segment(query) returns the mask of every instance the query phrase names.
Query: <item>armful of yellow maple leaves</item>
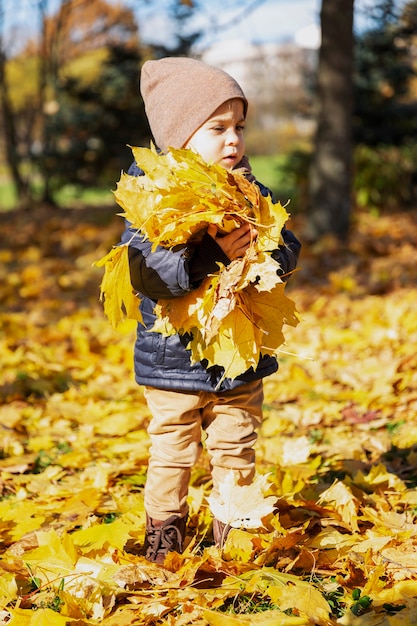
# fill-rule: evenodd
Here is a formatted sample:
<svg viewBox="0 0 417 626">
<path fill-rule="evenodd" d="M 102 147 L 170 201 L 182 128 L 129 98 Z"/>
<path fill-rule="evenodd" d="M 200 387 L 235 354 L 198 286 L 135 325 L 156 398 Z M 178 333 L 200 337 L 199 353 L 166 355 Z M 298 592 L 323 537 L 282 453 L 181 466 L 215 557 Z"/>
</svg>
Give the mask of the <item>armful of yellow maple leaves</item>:
<svg viewBox="0 0 417 626">
<path fill-rule="evenodd" d="M 223 366 L 226 377 L 235 378 L 251 367 L 256 367 L 262 354 L 276 354 L 284 342 L 283 324 L 296 326 L 299 320 L 294 302 L 284 294 L 285 283 L 279 275 L 280 265 L 272 256 L 273 251 L 283 245 L 282 230 L 289 215 L 280 203 L 274 203 L 270 196 L 263 196 L 258 186 L 250 182 L 240 173 L 229 172 L 217 164 L 206 164 L 200 156 L 187 149 L 171 149 L 165 154 L 159 154 L 152 148 L 131 148 L 136 162 L 144 172 L 144 176 L 132 176 L 123 173 L 115 191 L 116 202 L 125 210 L 121 215 L 156 247 L 161 246 L 166 248 L 198 242 L 210 224 L 216 224 L 219 233 L 228 233 L 247 222 L 256 228 L 258 235 L 244 256 L 233 261 L 227 266 L 219 265 L 219 271 L 206 277 L 197 288 L 174 300 L 159 300 L 155 310 L 157 320 L 152 330 L 166 335 L 191 333 L 189 346 L 193 363 L 206 359 L 209 367 L 215 365 Z M 133 292 L 129 276 L 128 243 L 115 247 L 95 265 L 106 268 L 100 288 L 105 313 L 114 328 L 125 318 L 142 321 L 139 309 L 140 295 Z"/>
</svg>

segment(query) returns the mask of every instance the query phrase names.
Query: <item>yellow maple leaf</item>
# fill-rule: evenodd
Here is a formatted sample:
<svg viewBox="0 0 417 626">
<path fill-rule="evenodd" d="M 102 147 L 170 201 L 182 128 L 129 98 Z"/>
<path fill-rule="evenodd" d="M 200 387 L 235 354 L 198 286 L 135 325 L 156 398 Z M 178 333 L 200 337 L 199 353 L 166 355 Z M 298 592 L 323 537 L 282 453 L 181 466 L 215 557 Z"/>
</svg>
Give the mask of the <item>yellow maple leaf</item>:
<svg viewBox="0 0 417 626">
<path fill-rule="evenodd" d="M 226 280 L 231 276 L 227 269 L 219 275 L 207 278 L 197 290 L 190 292 L 181 298 L 181 307 L 178 300 L 160 300 L 156 308 L 159 319 L 153 329 L 167 335 L 176 332 L 193 334 L 189 346 L 193 363 L 206 359 L 209 366 L 219 365 L 224 368 L 226 377 L 234 378 L 251 367 L 256 367 L 261 354 L 276 354 L 279 348 L 285 340 L 282 328 L 284 324 L 296 326 L 299 319 L 293 301 L 284 294 L 285 284 L 278 281 L 270 291 L 259 291 L 258 285 L 248 284 L 241 290 L 238 283 L 243 281 L 242 274 L 238 273 L 239 279 L 234 283 Z"/>
<path fill-rule="evenodd" d="M 349 487 L 340 481 L 335 481 L 329 488 L 322 492 L 318 499 L 318 504 L 331 503 L 336 511 L 339 513 L 343 521 L 351 527 L 355 531 L 359 531 L 358 522 L 358 515 L 359 501 L 353 494 Z"/>
<path fill-rule="evenodd" d="M 74 532 L 72 536 L 75 545 L 80 546 L 85 553 L 97 550 L 101 550 L 106 544 L 118 549 L 122 550 L 132 531 L 132 526 L 125 523 L 121 518 L 109 524 L 102 523 Z"/>
<path fill-rule="evenodd" d="M 125 317 L 142 322 L 142 317 L 138 308 L 139 300 L 134 293 L 130 280 L 130 276 L 128 254 L 128 245 L 114 247 L 105 257 L 95 263 L 99 267 L 105 266 L 105 273 L 100 287 L 101 293 L 101 298 L 104 303 L 104 312 L 115 329 Z"/>
<path fill-rule="evenodd" d="M 222 558 L 227 561 L 238 561 L 242 563 L 249 563 L 253 561 L 255 549 L 254 550 L 253 540 L 254 536 L 246 531 L 238 529 L 232 529 L 227 535 L 226 539 L 221 538 L 222 552 Z"/>
<path fill-rule="evenodd" d="M 72 621 L 67 617 L 56 612 L 48 608 L 39 608 L 35 611 L 31 609 L 12 608 L 8 610 L 12 616 L 12 618 L 10 622 L 11 626 L 65 626 Z"/>
<path fill-rule="evenodd" d="M 70 535 L 65 534 L 61 537 L 53 530 L 49 531 L 40 531 L 36 532 L 36 536 L 38 543 L 38 547 L 28 551 L 25 554 L 25 561 L 31 564 L 48 563 L 47 567 L 44 566 L 44 570 L 55 572 L 61 572 L 71 571 L 75 564 L 77 559 L 77 553 Z"/>
<path fill-rule="evenodd" d="M 241 294 L 244 300 L 245 308 L 254 324 L 262 330 L 262 336 L 261 353 L 276 353 L 279 347 L 283 344 L 285 340 L 282 329 L 284 324 L 295 326 L 298 324 L 299 318 L 295 308 L 294 302 L 284 294 L 285 283 L 279 283 L 269 292 L 259 292 L 256 288 L 251 285 Z"/>
<path fill-rule="evenodd" d="M 284 295 L 284 284 L 278 274 L 280 266 L 271 256 L 271 251 L 282 243 L 281 231 L 289 215 L 280 203 L 273 203 L 270 196 L 263 196 L 258 186 L 250 182 L 240 173 L 229 172 L 217 164 L 207 164 L 196 154 L 189 150 L 169 150 L 166 154 L 158 155 L 154 148 L 132 148 L 134 156 L 145 174 L 135 177 L 123 174 L 115 192 L 116 201 L 124 208 L 126 219 L 156 246 L 172 247 L 199 240 L 209 224 L 216 224 L 220 232 L 227 233 L 246 222 L 254 225 L 259 233 L 243 257 L 232 261 L 226 268 L 219 263 L 219 272 L 205 279 L 199 288 L 177 299 L 159 300 L 155 310 L 157 317 L 153 330 L 167 336 L 175 333 L 190 334 L 191 359 L 193 363 L 206 359 L 209 366 L 217 365 L 224 368 L 224 376 L 233 378 L 256 366 L 262 354 L 276 354 L 285 339 L 282 330 L 284 324 L 296 325 L 298 321 L 294 303 Z M 140 321 L 137 314 L 138 298 L 132 294 L 126 246 L 119 246 L 98 262 L 99 266 L 106 266 L 100 294 L 104 300 L 105 312 L 114 327 L 126 316 Z"/>
<path fill-rule="evenodd" d="M 208 361 L 209 365 L 221 365 L 224 369 L 224 376 L 234 378 L 241 374 L 250 367 L 256 368 L 259 358 L 259 353 L 257 347 L 260 343 L 258 329 L 253 324 L 241 307 L 237 307 L 222 323 L 222 332 L 210 343 L 205 348 L 201 353 L 201 358 L 205 357 Z"/>
<path fill-rule="evenodd" d="M 27 533 L 37 529 L 45 522 L 45 514 L 44 512 L 37 514 L 33 502 L 27 500 L 20 502 L 14 502 L 11 504 L 6 500 L 0 502 L 0 520 L 10 521 L 12 525 L 9 532 L 14 540 L 18 540 Z"/>
<path fill-rule="evenodd" d="M 404 580 L 397 583 L 392 587 L 381 590 L 380 589 L 376 603 L 380 604 L 385 603 L 398 603 L 412 599 L 416 601 L 417 595 L 417 580 Z"/>
<path fill-rule="evenodd" d="M 228 182 L 228 173 L 220 166 L 207 164 L 197 155 L 189 150 L 171 150 L 165 154 L 157 155 L 153 149 L 141 148 L 132 148 L 134 158 L 144 171 L 144 175 L 137 177 L 122 176 L 115 193 L 116 200 L 125 210 L 124 215 L 132 225 L 146 235 L 154 244 L 168 247 L 188 242 L 197 231 L 202 229 L 209 223 L 218 224 L 223 232 L 229 232 L 241 224 L 235 217 L 242 212 L 242 208 L 235 199 L 235 190 Z M 242 194 L 243 203 L 247 204 Z"/>
<path fill-rule="evenodd" d="M 8 572 L 2 571 L 0 578 L 0 609 L 2 609 L 8 605 L 18 594 L 18 590 L 16 581 L 15 576 Z"/>
<path fill-rule="evenodd" d="M 210 508 L 215 518 L 233 528 L 259 528 L 263 526 L 262 518 L 272 513 L 276 502 L 276 496 L 264 496 L 264 493 L 268 487 L 268 480 L 267 476 L 258 475 L 251 484 L 242 486 L 238 484 L 237 473 L 230 469 L 223 482 L 219 486 L 219 496 L 212 495 L 208 497 Z"/>
<path fill-rule="evenodd" d="M 249 593 L 259 591 L 263 592 L 268 595 L 273 603 L 279 606 L 282 611 L 291 609 L 295 609 L 309 618 L 313 624 L 328 626 L 334 623 L 329 617 L 331 612 L 330 606 L 318 589 L 308 581 L 304 581 L 294 575 L 279 572 L 273 568 L 265 567 L 257 571 L 252 571 L 242 575 L 239 578 L 247 582 L 245 591 Z"/>
</svg>

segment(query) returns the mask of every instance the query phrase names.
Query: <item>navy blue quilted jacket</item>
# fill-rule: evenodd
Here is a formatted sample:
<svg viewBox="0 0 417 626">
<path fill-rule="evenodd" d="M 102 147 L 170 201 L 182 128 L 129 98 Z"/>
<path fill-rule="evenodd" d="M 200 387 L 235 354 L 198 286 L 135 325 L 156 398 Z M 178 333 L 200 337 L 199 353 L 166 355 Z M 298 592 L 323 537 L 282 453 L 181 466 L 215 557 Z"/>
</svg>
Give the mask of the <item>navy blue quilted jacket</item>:
<svg viewBox="0 0 417 626">
<path fill-rule="evenodd" d="M 185 348 L 190 337 L 177 335 L 165 337 L 158 333 L 150 331 L 155 321 L 154 307 L 158 299 L 178 298 L 197 287 L 207 275 L 218 271 L 218 260 L 226 266 L 230 261 L 212 237 L 206 235 L 198 246 L 179 246 L 173 249 L 167 249 L 158 246 L 155 252 L 151 252 L 152 244 L 128 224 L 122 236 L 122 243 L 128 243 L 130 268 L 132 286 L 138 293 L 141 299 L 140 307 L 144 324 L 138 323 L 134 354 L 135 377 L 138 384 L 169 390 L 186 391 L 225 391 L 254 380 L 262 378 L 275 372 L 278 368 L 277 359 L 268 355 L 262 356 L 255 371 L 253 367 L 235 379 L 223 379 L 223 368 L 216 366 L 207 368 L 204 360 L 192 365 L 190 361 L 190 352 Z M 282 235 L 286 246 L 281 246 L 272 254 L 280 264 L 283 275 L 295 269 L 301 245 L 292 232 L 284 228 Z M 134 163 L 128 173 L 132 175 L 144 174 Z M 263 195 L 267 195 L 269 191 L 258 183 Z"/>
</svg>

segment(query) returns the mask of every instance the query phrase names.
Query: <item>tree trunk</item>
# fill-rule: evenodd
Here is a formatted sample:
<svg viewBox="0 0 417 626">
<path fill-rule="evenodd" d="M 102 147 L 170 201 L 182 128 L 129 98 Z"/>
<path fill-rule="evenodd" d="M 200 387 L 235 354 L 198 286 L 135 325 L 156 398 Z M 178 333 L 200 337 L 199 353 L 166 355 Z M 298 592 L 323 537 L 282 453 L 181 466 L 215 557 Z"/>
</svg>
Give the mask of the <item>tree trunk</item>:
<svg viewBox="0 0 417 626">
<path fill-rule="evenodd" d="M 348 238 L 351 209 L 352 163 L 352 130 L 353 70 L 353 16 L 354 0 L 322 0 L 321 15 L 322 41 L 319 56 L 317 87 L 317 126 L 314 150 L 310 174 L 310 206 L 307 229 L 307 237 L 314 241 L 326 234 L 332 234 L 342 241 Z"/>
<path fill-rule="evenodd" d="M 52 63 L 51 56 L 51 51 L 48 47 L 47 26 L 47 18 L 48 0 L 38 0 L 37 8 L 39 16 L 40 28 L 40 55 L 38 85 L 38 96 L 41 127 L 41 131 L 42 155 L 39 162 L 39 168 L 43 186 L 41 200 L 44 204 L 55 205 L 51 190 L 48 169 L 46 165 L 48 156 L 51 146 L 51 138 L 47 127 L 46 98 L 47 88 L 54 89 L 50 68 Z"/>
<path fill-rule="evenodd" d="M 23 178 L 21 171 L 21 161 L 18 151 L 18 144 L 14 114 L 12 108 L 10 101 L 5 69 L 6 67 L 6 58 L 5 47 L 3 37 L 3 20 L 4 10 L 3 3 L 0 1 L 0 111 L 2 119 L 3 134 L 6 162 L 10 172 L 19 204 L 22 208 L 26 208 L 30 203 L 28 182 Z"/>
</svg>

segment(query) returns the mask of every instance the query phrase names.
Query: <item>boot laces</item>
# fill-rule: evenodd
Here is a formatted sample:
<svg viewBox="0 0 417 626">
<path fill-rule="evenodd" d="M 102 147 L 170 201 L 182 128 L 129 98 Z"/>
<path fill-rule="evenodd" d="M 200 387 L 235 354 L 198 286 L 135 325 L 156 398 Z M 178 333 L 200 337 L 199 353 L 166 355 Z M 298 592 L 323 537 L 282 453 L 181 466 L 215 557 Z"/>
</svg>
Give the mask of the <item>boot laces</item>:
<svg viewBox="0 0 417 626">
<path fill-rule="evenodd" d="M 152 527 L 147 529 L 147 545 L 146 557 L 149 559 L 154 559 L 158 555 L 165 555 L 173 551 L 182 552 L 182 544 L 183 540 L 181 530 L 173 523 L 160 526 L 161 527 Z"/>
</svg>

